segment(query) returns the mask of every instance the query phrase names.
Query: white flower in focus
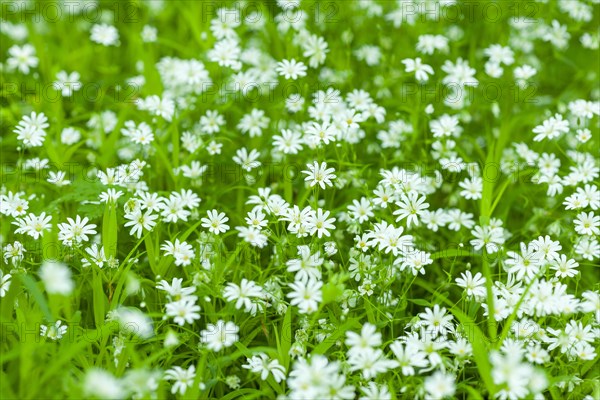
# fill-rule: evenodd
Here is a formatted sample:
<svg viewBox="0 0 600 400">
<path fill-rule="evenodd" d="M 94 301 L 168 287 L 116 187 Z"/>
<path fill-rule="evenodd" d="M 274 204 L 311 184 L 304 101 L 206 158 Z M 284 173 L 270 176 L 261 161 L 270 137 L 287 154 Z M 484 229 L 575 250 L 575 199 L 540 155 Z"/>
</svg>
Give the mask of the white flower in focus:
<svg viewBox="0 0 600 400">
<path fill-rule="evenodd" d="M 55 324 L 50 326 L 42 325 L 40 327 L 40 336 L 45 337 L 55 340 L 61 339 L 67 331 L 67 326 L 62 324 L 62 320 L 57 320 Z"/>
<path fill-rule="evenodd" d="M 294 59 L 288 60 L 285 59 L 278 63 L 276 70 L 280 75 L 285 77 L 285 79 L 290 79 L 295 80 L 299 77 L 303 77 L 306 76 L 306 72 L 307 68 L 302 62 L 298 62 Z"/>
<path fill-rule="evenodd" d="M 335 168 L 327 168 L 327 163 L 323 162 L 319 165 L 316 161 L 312 164 L 307 164 L 308 169 L 301 172 L 307 175 L 304 181 L 310 182 L 310 186 L 312 187 L 318 184 L 323 190 L 328 186 L 333 186 L 331 180 L 336 178 L 335 172 Z"/>
<path fill-rule="evenodd" d="M 219 212 L 215 209 L 207 211 L 208 218 L 201 218 L 202 226 L 208 228 L 210 232 L 218 236 L 220 233 L 224 233 L 231 228 L 226 223 L 229 219 L 224 212 Z"/>
<path fill-rule="evenodd" d="M 195 365 L 191 364 L 187 370 L 179 366 L 175 366 L 165 371 L 164 380 L 173 380 L 175 381 L 171 389 L 171 393 L 174 394 L 178 393 L 182 396 L 186 394 L 187 389 L 192 386 L 195 380 L 196 374 L 195 369 Z"/>
</svg>

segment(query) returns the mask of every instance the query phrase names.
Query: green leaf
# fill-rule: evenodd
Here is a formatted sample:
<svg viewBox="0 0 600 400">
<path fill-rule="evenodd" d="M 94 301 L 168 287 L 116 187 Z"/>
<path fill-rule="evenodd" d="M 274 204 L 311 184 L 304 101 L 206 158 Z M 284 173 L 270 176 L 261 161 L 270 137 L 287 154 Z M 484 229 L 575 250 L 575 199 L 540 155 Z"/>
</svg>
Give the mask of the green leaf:
<svg viewBox="0 0 600 400">
<path fill-rule="evenodd" d="M 483 400 L 483 397 L 481 393 L 480 393 L 475 389 L 469 385 L 467 384 L 463 385 L 461 385 L 461 388 L 465 389 L 469 394 L 469 399 L 482 400 Z"/>
<path fill-rule="evenodd" d="M 269 390 L 247 389 L 238 389 L 231 392 L 221 398 L 221 400 L 233 400 L 239 398 L 244 400 L 258 398 L 268 398 L 267 394 L 272 392 Z"/>
<path fill-rule="evenodd" d="M 423 299 L 406 299 L 409 301 L 420 306 L 425 307 L 430 307 L 432 306 L 431 302 L 427 301 Z"/>
<path fill-rule="evenodd" d="M 335 302 L 343 295 L 344 289 L 344 285 L 340 283 L 328 282 L 322 288 L 322 304 L 324 305 L 330 303 Z"/>
<path fill-rule="evenodd" d="M 283 366 L 288 370 L 290 362 L 290 356 L 289 352 L 291 347 L 292 339 L 292 313 L 293 307 L 288 307 L 282 323 L 281 332 L 282 335 L 281 340 L 281 345 L 279 349 L 279 356 Z"/>
<path fill-rule="evenodd" d="M 45 232 L 42 236 L 42 252 L 41 256 L 43 260 L 58 260 L 59 256 L 59 251 L 58 230 L 57 225 L 53 225 L 52 229 L 48 232 Z M 54 215 L 53 218 L 58 219 Z"/>
<path fill-rule="evenodd" d="M 473 348 L 473 356 L 475 360 L 478 371 L 491 397 L 495 394 L 496 390 L 491 373 L 491 365 L 488 356 L 489 352 L 486 346 L 487 338 L 473 320 L 456 307 L 452 307 L 450 310 L 463 326 L 466 335 Z"/>
<path fill-rule="evenodd" d="M 343 324 L 331 335 L 318 344 L 312 351 L 313 354 L 325 354 L 326 351 L 337 342 L 337 340 L 345 334 L 348 329 L 361 327 L 360 326 L 358 318 L 351 318 Z"/>
<path fill-rule="evenodd" d="M 45 297 L 40 289 L 39 290 L 38 284 L 33 278 L 28 275 L 23 274 L 19 274 L 18 277 L 22 282 L 40 308 L 46 319 L 52 324 L 55 322 Z M 15 282 L 12 283 L 15 284 Z"/>
<path fill-rule="evenodd" d="M 8 290 L 5 295 L 0 302 L 0 323 L 9 322 L 12 318 L 12 314 L 15 308 L 16 297 L 19 290 L 21 290 L 21 286 L 19 284 L 19 277 L 13 275 L 12 282 Z"/>
<path fill-rule="evenodd" d="M 422 279 L 418 279 L 414 282 L 434 295 L 437 301 L 445 304 L 450 308 L 450 312 L 457 318 L 462 325 L 466 335 L 473 348 L 473 355 L 479 374 L 485 385 L 489 393 L 489 397 L 493 397 L 496 392 L 496 386 L 493 381 L 491 373 L 491 365 L 488 356 L 489 352 L 485 344 L 489 342 L 488 339 L 477 325 L 474 320 L 464 313 L 445 297 L 440 295 L 430 284 Z"/>
<path fill-rule="evenodd" d="M 98 329 L 103 326 L 106 314 L 106 309 L 108 301 L 104 292 L 102 278 L 100 274 L 101 272 L 95 269 L 93 272 L 93 280 L 92 284 L 93 296 L 94 319 L 96 326 Z"/>
<path fill-rule="evenodd" d="M 146 250 L 148 256 L 148 260 L 150 264 L 150 266 L 154 275 L 163 275 L 163 272 L 157 268 L 157 259 L 154 247 L 154 244 L 151 237 L 147 235 L 144 238 L 144 242 Z"/>
</svg>

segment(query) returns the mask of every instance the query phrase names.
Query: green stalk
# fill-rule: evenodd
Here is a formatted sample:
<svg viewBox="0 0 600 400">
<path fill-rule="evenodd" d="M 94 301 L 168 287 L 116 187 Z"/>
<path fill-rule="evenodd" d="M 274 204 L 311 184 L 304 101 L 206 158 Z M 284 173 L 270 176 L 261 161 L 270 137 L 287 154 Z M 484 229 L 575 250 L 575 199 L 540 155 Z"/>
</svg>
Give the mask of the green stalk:
<svg viewBox="0 0 600 400">
<path fill-rule="evenodd" d="M 104 213 L 103 217 L 102 230 L 102 241 L 107 259 L 109 259 L 112 257 L 116 258 L 117 254 L 117 221 L 116 208 L 115 204 L 107 204 Z"/>
<path fill-rule="evenodd" d="M 488 335 L 491 342 L 495 343 L 496 338 L 497 334 L 497 325 L 494 317 L 495 313 L 495 309 L 493 289 L 493 284 L 492 277 L 487 257 L 487 252 L 484 246 L 483 252 L 482 265 L 483 273 L 485 277 L 486 281 L 487 302 L 488 306 Z"/>
</svg>

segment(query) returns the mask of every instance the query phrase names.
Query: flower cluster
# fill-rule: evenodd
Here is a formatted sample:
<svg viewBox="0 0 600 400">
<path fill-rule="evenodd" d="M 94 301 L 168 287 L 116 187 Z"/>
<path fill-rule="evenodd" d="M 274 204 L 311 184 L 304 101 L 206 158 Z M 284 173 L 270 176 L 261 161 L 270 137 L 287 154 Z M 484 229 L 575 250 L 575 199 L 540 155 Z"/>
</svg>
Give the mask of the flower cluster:
<svg viewBox="0 0 600 400">
<path fill-rule="evenodd" d="M 64 12 L 50 22 L 47 4 L 28 0 L 8 5 L 0 39 L 7 44 L 0 66 L 3 75 L 0 204 L 0 314 L 2 318 L 3 393 L 12 398 L 145 398 L 400 399 L 486 398 L 502 400 L 556 398 L 591 399 L 597 397 L 600 329 L 600 293 L 597 282 L 600 253 L 600 121 L 598 1 L 586 0 L 528 3 L 495 2 L 489 3 L 361 0 L 327 3 L 308 0 L 209 3 L 179 1 L 47 3 Z"/>
</svg>

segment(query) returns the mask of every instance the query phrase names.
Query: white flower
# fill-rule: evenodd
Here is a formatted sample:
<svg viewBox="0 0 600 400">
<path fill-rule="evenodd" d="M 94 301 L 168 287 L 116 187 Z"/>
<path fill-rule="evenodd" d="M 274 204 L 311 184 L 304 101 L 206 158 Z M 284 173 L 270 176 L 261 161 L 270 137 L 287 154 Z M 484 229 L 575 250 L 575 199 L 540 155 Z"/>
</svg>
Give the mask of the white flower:
<svg viewBox="0 0 600 400">
<path fill-rule="evenodd" d="M 352 216 L 360 223 L 366 222 L 367 221 L 374 216 L 371 205 L 368 199 L 362 197 L 359 201 L 354 199 L 352 205 L 348 206 L 348 210 L 350 211 Z"/>
<path fill-rule="evenodd" d="M 70 184 L 72 182 L 69 180 L 65 179 L 66 175 L 67 174 L 63 171 L 57 171 L 56 173 L 52 171 L 51 170 L 48 174 L 47 182 L 51 183 L 57 186 L 65 186 Z"/>
<path fill-rule="evenodd" d="M 38 66 L 39 60 L 36 56 L 36 51 L 34 47 L 30 44 L 26 44 L 22 46 L 15 45 L 11 46 L 8 51 L 9 55 L 7 61 L 7 65 L 9 70 L 13 70 L 18 69 L 22 73 L 26 75 L 30 73 L 30 68 L 34 68 Z"/>
<path fill-rule="evenodd" d="M 161 216 L 163 217 L 163 221 L 167 222 L 174 223 L 180 220 L 187 221 L 188 217 L 192 214 L 190 211 L 185 209 L 186 205 L 183 198 L 177 194 L 172 194 L 166 199 L 163 198 L 159 204 L 157 201 L 157 205 L 161 210 Z"/>
<path fill-rule="evenodd" d="M 195 253 L 191 245 L 184 241 L 180 242 L 179 239 L 175 239 L 175 242 L 167 241 L 161 246 L 161 250 L 164 250 L 166 255 L 172 255 L 175 259 L 175 265 L 179 266 L 183 265 L 184 266 L 190 265 L 192 260 L 195 256 Z"/>
<path fill-rule="evenodd" d="M 91 29 L 91 41 L 101 44 L 105 46 L 117 46 L 119 41 L 119 33 L 115 27 L 107 24 L 94 24 Z"/>
<path fill-rule="evenodd" d="M 171 121 L 175 113 L 175 103 L 171 98 L 167 97 L 160 98 L 158 95 L 152 95 L 145 98 L 137 98 L 136 104 L 138 109 L 148 111 L 152 114 L 161 117 L 167 121 Z"/>
<path fill-rule="evenodd" d="M 583 235 L 587 235 L 591 236 L 596 235 L 600 235 L 600 216 L 594 215 L 593 212 L 586 213 L 584 212 L 579 213 L 574 221 L 575 226 L 575 230 L 578 234 Z"/>
<path fill-rule="evenodd" d="M 52 226 L 51 221 L 53 216 L 46 216 L 46 212 L 42 212 L 39 216 L 31 213 L 26 216 L 22 218 L 18 218 L 12 223 L 18 227 L 15 231 L 16 234 L 26 234 L 30 236 L 36 240 L 40 237 L 43 236 L 45 231 L 49 231 Z"/>
<path fill-rule="evenodd" d="M 478 177 L 474 177 L 472 178 L 467 178 L 458 184 L 459 186 L 465 190 L 460 191 L 460 195 L 469 200 L 477 200 L 481 199 L 482 195 L 483 186 L 483 182 L 482 178 Z"/>
<path fill-rule="evenodd" d="M 400 249 L 402 255 L 394 261 L 394 264 L 400 264 L 400 270 L 403 271 L 408 268 L 411 272 L 415 276 L 419 274 L 425 275 L 425 266 L 432 264 L 431 254 L 417 249 L 411 248 L 406 249 Z"/>
<path fill-rule="evenodd" d="M 93 367 L 86 372 L 83 382 L 84 393 L 86 397 L 93 397 L 101 399 L 122 399 L 127 397 L 128 391 L 124 383 L 110 373 L 100 368 Z"/>
<path fill-rule="evenodd" d="M 536 251 L 536 253 L 538 260 L 543 261 L 545 260 L 550 261 L 557 259 L 559 256 L 559 252 L 562 248 L 561 244 L 557 241 L 554 241 L 547 235 L 543 237 L 541 236 L 531 242 L 531 244 Z"/>
<path fill-rule="evenodd" d="M 312 187 L 318 184 L 323 190 L 328 186 L 333 187 L 331 180 L 336 178 L 335 172 L 335 168 L 327 168 L 327 163 L 323 162 L 319 165 L 316 161 L 312 164 L 307 164 L 308 170 L 303 170 L 302 173 L 307 175 L 304 181 L 310 182 L 310 186 Z"/>
<path fill-rule="evenodd" d="M 61 132 L 61 142 L 66 145 L 72 145 L 78 143 L 81 138 L 81 134 L 79 130 L 72 127 L 65 127 Z"/>
<path fill-rule="evenodd" d="M 500 228 L 493 228 L 489 226 L 476 226 L 471 233 L 475 238 L 469 242 L 474 248 L 476 250 L 480 250 L 485 247 L 486 251 L 491 254 L 498 252 L 500 249 L 500 247 L 504 242 L 503 230 Z"/>
<path fill-rule="evenodd" d="M 0 297 L 4 297 L 10 288 L 12 275 L 10 274 L 4 274 L 0 269 Z"/>
<path fill-rule="evenodd" d="M 415 76 L 417 81 L 424 82 L 428 81 L 429 75 L 434 74 L 434 69 L 429 65 L 421 63 L 421 58 L 418 57 L 414 59 L 410 59 L 408 58 L 401 61 L 405 66 L 405 71 L 409 73 L 411 72 L 415 72 Z"/>
<path fill-rule="evenodd" d="M 226 300 L 231 302 L 235 302 L 236 309 L 241 309 L 243 305 L 246 312 L 250 312 L 254 315 L 256 313 L 258 306 L 255 299 L 262 299 L 265 295 L 262 288 L 260 286 L 256 285 L 254 281 L 250 281 L 245 278 L 243 278 L 239 286 L 234 283 L 228 283 L 222 294 Z"/>
<path fill-rule="evenodd" d="M 407 227 L 414 225 L 419 226 L 419 216 L 422 215 L 423 211 L 429 208 L 429 203 L 425 203 L 426 199 L 424 195 L 419 197 L 418 193 L 413 191 L 408 193 L 408 195 L 402 193 L 400 200 L 396 203 L 400 208 L 392 213 L 398 216 L 395 221 L 400 221 L 406 218 L 407 220 Z"/>
<path fill-rule="evenodd" d="M 420 368 L 427 367 L 429 363 L 426 358 L 426 354 L 407 342 L 405 346 L 398 340 L 390 344 L 390 348 L 398 360 L 402 375 L 409 376 L 415 375 L 415 367 Z"/>
<path fill-rule="evenodd" d="M 104 267 L 104 263 L 108 261 L 105 255 L 104 247 L 99 247 L 97 243 L 93 243 L 90 247 L 86 248 L 85 250 L 88 256 L 82 260 L 82 264 L 86 267 L 90 266 L 90 259 L 94 264 L 100 268 Z"/>
<path fill-rule="evenodd" d="M 543 259 L 540 254 L 538 249 L 534 244 L 527 245 L 521 242 L 520 246 L 521 250 L 520 254 L 516 252 L 510 251 L 507 252 L 508 259 L 505 262 L 508 272 L 515 275 L 516 279 L 521 280 L 526 277 L 528 281 L 534 278 L 541 268 Z"/>
<path fill-rule="evenodd" d="M 81 218 L 78 214 L 75 220 L 69 217 L 67 219 L 68 223 L 62 223 L 58 225 L 59 229 L 58 239 L 62 241 L 65 246 L 71 246 L 89 240 L 88 235 L 92 235 L 97 233 L 95 229 L 97 225 L 93 224 L 88 224 L 89 219 L 87 217 Z"/>
<path fill-rule="evenodd" d="M 322 300 L 322 295 L 321 288 L 323 284 L 315 279 L 311 278 L 304 280 L 298 280 L 293 283 L 289 284 L 290 287 L 293 291 L 286 296 L 291 299 L 290 304 L 293 305 L 297 305 L 301 314 L 308 314 L 318 310 L 318 305 Z"/>
<path fill-rule="evenodd" d="M 400 364 L 395 360 L 390 360 L 386 358 L 381 349 L 371 349 L 373 350 L 354 353 L 349 357 L 348 362 L 350 366 L 350 371 L 361 371 L 364 379 L 370 379 L 375 377 L 380 374 L 385 373 L 390 369 L 395 368 Z"/>
<path fill-rule="evenodd" d="M 499 64 L 511 65 L 514 61 L 514 54 L 513 50 L 509 47 L 502 46 L 499 44 L 493 44 L 484 50 L 484 54 L 489 57 L 490 61 L 494 63 Z"/>
<path fill-rule="evenodd" d="M 17 139 L 23 142 L 26 147 L 39 147 L 43 145 L 46 135 L 45 129 L 49 127 L 48 120 L 44 113 L 31 112 L 30 116 L 23 116 L 21 120 L 14 131 L 17 135 Z"/>
<path fill-rule="evenodd" d="M 346 331 L 346 337 L 345 344 L 351 348 L 347 353 L 351 355 L 363 351 L 369 351 L 376 347 L 380 346 L 382 342 L 382 337 L 381 333 L 377 332 L 375 326 L 369 323 L 365 323 L 362 328 L 360 334 L 350 331 Z"/>
<path fill-rule="evenodd" d="M 268 237 L 260 230 L 254 227 L 246 227 L 240 226 L 235 229 L 239 231 L 238 237 L 243 238 L 244 241 L 252 245 L 257 247 L 262 248 L 267 244 Z"/>
<path fill-rule="evenodd" d="M 50 326 L 42 325 L 40 327 L 40 336 L 47 337 L 53 340 L 61 339 L 67 330 L 67 326 L 62 324 L 62 320 L 57 320 L 55 324 Z"/>
<path fill-rule="evenodd" d="M 455 279 L 458 286 L 464 288 L 466 295 L 477 299 L 481 299 L 486 296 L 485 277 L 478 271 L 473 277 L 471 271 L 466 271 L 461 273 L 461 277 Z"/>
<path fill-rule="evenodd" d="M 121 128 L 121 133 L 125 136 L 129 138 L 134 143 L 144 145 L 150 145 L 154 140 L 154 136 L 151 128 L 147 123 L 143 122 L 136 126 L 135 122 L 130 120 L 125 122 L 125 128 Z"/>
<path fill-rule="evenodd" d="M 217 235 L 225 232 L 231 228 L 225 223 L 230 219 L 222 212 L 220 213 L 215 209 L 207 211 L 208 218 L 202 218 L 201 221 L 203 227 L 208 228 L 210 232 Z"/>
<path fill-rule="evenodd" d="M 100 201 L 104 203 L 112 203 L 112 204 L 116 203 L 117 199 L 119 198 L 123 195 L 122 191 L 111 188 L 110 188 L 103 192 L 101 193 L 99 197 Z"/>
<path fill-rule="evenodd" d="M 144 25 L 141 33 L 142 41 L 146 43 L 151 43 L 156 42 L 157 38 L 157 31 L 156 27 L 148 25 Z"/>
<path fill-rule="evenodd" d="M 174 394 L 178 393 L 183 396 L 186 392 L 188 388 L 192 386 L 195 380 L 196 375 L 195 370 L 195 365 L 191 364 L 187 370 L 179 366 L 175 366 L 165 371 L 164 380 L 173 380 L 175 381 L 171 389 L 171 393 Z"/>
<path fill-rule="evenodd" d="M 196 320 L 200 319 L 200 315 L 199 312 L 201 308 L 196 303 L 196 296 L 189 296 L 180 299 L 180 300 L 172 302 L 166 304 L 166 315 L 173 318 L 174 322 L 181 326 L 182 326 L 186 323 L 192 324 Z"/>
<path fill-rule="evenodd" d="M 335 141 L 337 136 L 337 130 L 335 125 L 328 121 L 318 122 L 312 121 L 307 124 L 305 131 L 305 140 L 310 147 L 311 144 L 316 147 L 319 143 L 329 144 L 331 142 Z"/>
<path fill-rule="evenodd" d="M 537 142 L 546 139 L 554 139 L 560 136 L 561 134 L 569 132 L 569 120 L 563 120 L 563 116 L 560 114 L 555 114 L 555 116 L 543 121 L 542 125 L 539 125 L 534 128 L 533 131 L 536 135 L 533 140 Z"/>
<path fill-rule="evenodd" d="M 206 149 L 209 154 L 212 155 L 220 154 L 221 153 L 221 149 L 223 145 L 222 143 L 218 143 L 214 141 L 209 142 Z"/>
<path fill-rule="evenodd" d="M 533 369 L 529 364 L 523 363 L 521 359 L 522 355 L 520 352 L 507 352 L 505 355 L 495 351 L 490 354 L 490 360 L 492 364 L 492 377 L 496 385 L 506 385 L 504 398 L 521 398 L 526 397 L 528 390 L 527 386 Z"/>
<path fill-rule="evenodd" d="M 537 70 L 529 65 L 525 64 L 515 68 L 514 71 L 514 76 L 518 84 L 523 87 L 527 82 L 531 78 L 537 74 Z"/>
<path fill-rule="evenodd" d="M 183 278 L 173 278 L 170 285 L 166 280 L 162 280 L 155 286 L 159 289 L 167 292 L 167 296 L 169 300 L 179 300 L 183 298 L 189 298 L 195 301 L 195 297 L 192 296 L 196 289 L 193 287 L 182 287 Z"/>
<path fill-rule="evenodd" d="M 310 213 L 306 222 L 306 226 L 310 234 L 313 235 L 317 233 L 318 238 L 321 238 L 323 235 L 329 237 L 330 235 L 329 229 L 335 229 L 335 226 L 332 224 L 337 220 L 334 218 L 328 218 L 331 212 L 327 211 L 324 211 L 320 208 L 318 208 L 316 214 L 314 211 Z"/>
<path fill-rule="evenodd" d="M 316 68 L 325 62 L 326 56 L 329 51 L 327 42 L 323 39 L 325 38 L 313 34 L 309 34 L 301 44 L 304 50 L 303 55 L 305 57 L 309 57 L 309 67 Z"/>
<path fill-rule="evenodd" d="M 268 378 L 269 374 L 271 374 L 277 383 L 284 381 L 286 372 L 285 368 L 281 365 L 277 359 L 270 360 L 268 356 L 264 353 L 260 353 L 249 358 L 247 358 L 247 364 L 242 365 L 242 368 L 250 370 L 255 373 L 260 373 L 263 381 Z"/>
<path fill-rule="evenodd" d="M 588 142 L 591 138 L 592 137 L 591 132 L 589 129 L 585 128 L 583 129 L 579 129 L 576 131 L 577 135 L 577 139 L 582 143 L 584 143 Z"/>
<path fill-rule="evenodd" d="M 206 329 L 201 331 L 201 339 L 202 343 L 206 344 L 207 348 L 214 351 L 219 351 L 223 348 L 229 347 L 239 340 L 239 327 L 234 323 L 230 321 L 226 322 L 219 320 L 214 324 L 208 324 Z"/>
<path fill-rule="evenodd" d="M 273 141 L 274 147 L 285 154 L 297 154 L 302 148 L 302 137 L 299 132 L 287 129 L 281 129 L 281 136 L 273 136 Z"/>
<path fill-rule="evenodd" d="M 371 380 L 366 387 L 362 387 L 360 388 L 363 394 L 358 400 L 392 400 L 392 396 L 386 384 L 379 385 Z"/>
<path fill-rule="evenodd" d="M 265 110 L 256 109 L 252 109 L 250 113 L 244 115 L 236 127 L 241 130 L 242 133 L 248 133 L 250 137 L 257 137 L 262 135 L 262 131 L 268 127 L 270 120 L 265 114 Z"/>
<path fill-rule="evenodd" d="M 433 54 L 437 50 L 444 53 L 448 51 L 448 38 L 442 35 L 433 35 L 428 34 L 424 35 L 420 35 L 417 42 L 416 46 L 416 50 L 424 54 Z"/>
<path fill-rule="evenodd" d="M 453 325 L 451 322 L 453 318 L 452 315 L 446 315 L 446 308 L 440 308 L 439 305 L 435 304 L 433 309 L 429 308 L 426 308 L 424 313 L 420 313 L 418 314 L 421 319 L 421 326 L 425 328 L 430 335 L 432 333 L 436 336 L 440 335 L 445 336 L 449 330 L 453 329 Z"/>
<path fill-rule="evenodd" d="M 127 213 L 123 216 L 129 221 L 124 224 L 125 227 L 131 226 L 130 235 L 135 235 L 138 239 L 141 238 L 143 230 L 150 231 L 153 229 L 156 224 L 155 220 L 159 217 L 148 212 L 150 211 L 143 212 L 140 208 L 132 213 Z"/>
<path fill-rule="evenodd" d="M 56 90 L 61 91 L 61 95 L 64 97 L 71 97 L 75 91 L 78 91 L 82 86 L 81 82 L 79 81 L 80 77 L 79 73 L 75 71 L 70 74 L 63 70 L 58 72 L 56 76 L 57 81 L 53 82 L 53 86 Z"/>
<path fill-rule="evenodd" d="M 563 254 L 559 256 L 561 257 L 554 259 L 550 265 L 551 269 L 556 271 L 555 274 L 558 278 L 572 277 L 577 275 L 579 272 L 577 269 L 579 265 L 574 259 L 569 259 Z"/>
<path fill-rule="evenodd" d="M 50 294 L 68 295 L 72 293 L 75 285 L 71 277 L 72 275 L 68 266 L 57 261 L 47 260 L 42 265 L 39 271 L 39 274 L 46 288 L 46 291 Z"/>
<path fill-rule="evenodd" d="M 320 257 L 320 252 L 313 253 L 312 255 L 309 247 L 305 245 L 298 246 L 298 255 L 301 257 L 297 259 L 291 259 L 287 261 L 287 271 L 296 273 L 295 278 L 297 280 L 304 280 L 309 278 L 320 279 L 321 275 L 319 268 L 323 263 L 324 259 Z"/>
<path fill-rule="evenodd" d="M 596 359 L 596 353 L 594 347 L 588 343 L 584 342 L 578 342 L 570 349 L 569 354 L 577 357 L 582 360 L 586 360 L 590 361 Z"/>
<path fill-rule="evenodd" d="M 285 59 L 280 62 L 277 65 L 276 71 L 282 76 L 286 79 L 290 79 L 295 80 L 299 77 L 303 77 L 306 76 L 306 72 L 307 68 L 302 62 L 298 62 L 294 59 L 288 60 Z"/>
<path fill-rule="evenodd" d="M 221 127 L 225 124 L 225 120 L 223 116 L 217 111 L 211 110 L 207 110 L 206 114 L 200 118 L 200 126 L 203 132 L 210 133 L 215 133 L 219 132 Z"/>
<path fill-rule="evenodd" d="M 256 149 L 252 149 L 249 154 L 246 148 L 241 148 L 236 151 L 236 155 L 233 157 L 233 161 L 240 165 L 244 170 L 249 171 L 260 166 L 262 162 L 258 161 L 260 154 Z"/>
<path fill-rule="evenodd" d="M 459 121 L 457 116 L 451 116 L 447 114 L 443 114 L 439 119 L 433 120 L 429 123 L 430 128 L 435 138 L 444 137 L 457 136 L 462 132 L 462 128 L 459 125 Z"/>
<path fill-rule="evenodd" d="M 435 399 L 441 399 L 447 397 L 453 396 L 456 390 L 455 377 L 451 375 L 444 373 L 440 371 L 436 371 L 433 375 L 429 376 L 425 379 L 424 388 L 427 394 L 428 398 Z"/>
<path fill-rule="evenodd" d="M 148 339 L 154 335 L 152 319 L 137 308 L 121 306 L 115 310 L 113 315 L 120 324 L 122 330 L 143 339 Z"/>
<path fill-rule="evenodd" d="M 461 58 L 458 58 L 455 63 L 448 60 L 447 59 L 441 69 L 448 74 L 442 81 L 443 84 L 453 86 L 451 85 L 470 86 L 477 86 L 479 82 L 474 76 L 476 72 L 475 69 L 471 68 L 468 63 Z"/>
<path fill-rule="evenodd" d="M 568 42 L 570 38 L 570 34 L 568 33 L 566 25 L 561 25 L 557 20 L 553 20 L 551 26 L 546 26 L 545 32 L 542 37 L 543 40 L 551 43 L 559 49 L 563 49 L 568 46 Z"/>
</svg>

